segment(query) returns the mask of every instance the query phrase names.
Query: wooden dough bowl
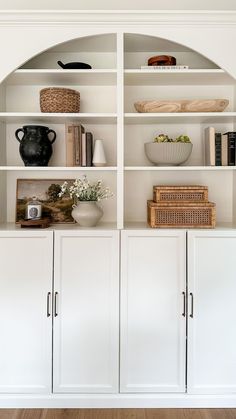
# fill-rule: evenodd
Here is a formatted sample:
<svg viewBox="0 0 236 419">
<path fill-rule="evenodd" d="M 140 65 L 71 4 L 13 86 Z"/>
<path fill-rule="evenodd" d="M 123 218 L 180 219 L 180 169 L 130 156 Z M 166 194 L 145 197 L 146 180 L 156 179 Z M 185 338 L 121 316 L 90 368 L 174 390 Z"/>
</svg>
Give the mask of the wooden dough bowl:
<svg viewBox="0 0 236 419">
<path fill-rule="evenodd" d="M 139 101 L 134 103 L 135 108 L 138 112 L 143 113 L 169 113 L 192 112 L 221 112 L 228 106 L 229 102 L 227 99 L 210 99 L 206 100 L 165 100 L 155 101 L 157 100 L 149 101 Z"/>
</svg>

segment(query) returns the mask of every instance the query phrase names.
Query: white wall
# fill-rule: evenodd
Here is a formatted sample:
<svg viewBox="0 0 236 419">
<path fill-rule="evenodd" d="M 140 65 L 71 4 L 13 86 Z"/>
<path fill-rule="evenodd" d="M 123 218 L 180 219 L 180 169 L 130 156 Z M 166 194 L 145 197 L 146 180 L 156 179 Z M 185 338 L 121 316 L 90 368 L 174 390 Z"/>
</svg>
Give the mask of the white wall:
<svg viewBox="0 0 236 419">
<path fill-rule="evenodd" d="M 102 9 L 114 10 L 122 9 L 126 10 L 133 9 L 141 9 L 166 10 L 170 9 L 175 10 L 181 9 L 192 10 L 196 9 L 199 10 L 236 10 L 236 0 L 155 0 L 146 0 L 145 2 L 142 0 L 10 0 L 12 1 L 4 0 L 0 0 L 0 10 L 23 9 L 35 9 L 33 10 L 41 9 L 61 9 L 66 10 L 70 9 L 83 10 L 89 10 L 93 9 L 97 10 Z"/>
</svg>

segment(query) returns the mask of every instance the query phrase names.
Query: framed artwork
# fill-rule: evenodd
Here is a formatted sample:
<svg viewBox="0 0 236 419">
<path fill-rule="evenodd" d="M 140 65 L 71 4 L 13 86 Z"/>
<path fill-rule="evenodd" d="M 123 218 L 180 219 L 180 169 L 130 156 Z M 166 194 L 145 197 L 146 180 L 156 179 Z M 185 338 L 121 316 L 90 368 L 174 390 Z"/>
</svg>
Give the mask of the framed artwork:
<svg viewBox="0 0 236 419">
<path fill-rule="evenodd" d="M 42 205 L 42 218 L 49 217 L 52 223 L 74 223 L 74 220 L 71 215 L 73 200 L 67 197 L 59 197 L 58 194 L 65 179 L 17 179 L 16 196 L 16 224 L 22 219 L 25 219 L 26 206 L 29 201 L 31 201 L 35 196 Z M 68 183 L 73 182 L 73 180 L 67 179 Z"/>
</svg>

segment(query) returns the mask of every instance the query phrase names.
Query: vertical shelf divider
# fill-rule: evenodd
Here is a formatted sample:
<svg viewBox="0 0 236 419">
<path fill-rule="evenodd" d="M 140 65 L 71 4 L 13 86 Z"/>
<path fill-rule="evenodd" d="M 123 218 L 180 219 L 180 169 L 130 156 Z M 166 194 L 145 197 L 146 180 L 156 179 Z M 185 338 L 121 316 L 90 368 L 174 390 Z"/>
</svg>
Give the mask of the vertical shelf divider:
<svg viewBox="0 0 236 419">
<path fill-rule="evenodd" d="M 233 175 L 232 184 L 232 224 L 235 225 L 236 223 L 236 172 L 234 171 L 232 171 L 232 177 Z M 233 90 L 233 109 L 235 109 L 236 107 L 236 85 L 234 85 Z M 235 119 L 232 126 L 233 127 L 233 131 L 235 131 L 236 130 L 236 126 Z"/>
<path fill-rule="evenodd" d="M 6 185 L 7 179 L 7 173 L 5 172 L 1 172 L 0 175 L 0 222 L 2 223 L 6 221 L 7 219 L 7 183 Z M 7 154 L 6 131 L 6 123 L 4 122 L 0 122 L 0 139 L 1 137 L 0 146 L 0 165 L 3 166 L 3 165 L 7 165 Z M 0 108 L 2 112 L 7 110 L 6 109 L 6 88 L 4 84 L 0 84 Z"/>
<path fill-rule="evenodd" d="M 124 34 L 122 31 L 118 31 L 117 34 L 117 228 L 122 230 L 124 223 Z"/>
</svg>

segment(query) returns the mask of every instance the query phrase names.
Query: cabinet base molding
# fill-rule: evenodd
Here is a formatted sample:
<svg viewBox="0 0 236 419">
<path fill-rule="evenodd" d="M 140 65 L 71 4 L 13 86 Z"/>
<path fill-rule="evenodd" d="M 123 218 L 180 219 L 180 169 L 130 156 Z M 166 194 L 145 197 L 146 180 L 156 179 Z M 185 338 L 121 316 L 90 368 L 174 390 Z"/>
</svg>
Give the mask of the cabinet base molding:
<svg viewBox="0 0 236 419">
<path fill-rule="evenodd" d="M 136 394 L 93 395 L 89 394 L 77 395 L 63 395 L 4 395 L 0 396 L 0 409 L 3 408 L 82 408 L 80 409 L 93 408 L 236 408 L 236 395 L 193 395 L 179 394 L 172 395 Z"/>
</svg>

